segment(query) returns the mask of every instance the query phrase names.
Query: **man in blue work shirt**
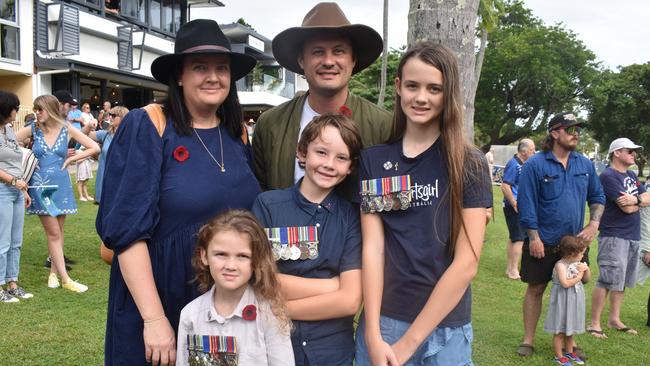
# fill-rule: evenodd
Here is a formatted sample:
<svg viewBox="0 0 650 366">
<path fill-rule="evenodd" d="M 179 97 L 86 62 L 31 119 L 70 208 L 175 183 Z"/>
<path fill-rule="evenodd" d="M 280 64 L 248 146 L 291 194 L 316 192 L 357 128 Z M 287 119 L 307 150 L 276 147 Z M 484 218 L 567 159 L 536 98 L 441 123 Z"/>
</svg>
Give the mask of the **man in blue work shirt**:
<svg viewBox="0 0 650 366">
<path fill-rule="evenodd" d="M 581 124 L 572 113 L 566 112 L 555 116 L 548 122 L 548 134 L 543 144 L 542 151 L 530 158 L 523 166 L 519 182 L 518 205 L 521 226 L 528 233 L 523 246 L 521 271 L 522 281 L 528 284 L 523 304 L 524 338 L 517 351 L 520 356 L 532 356 L 535 331 L 541 311 L 543 294 L 551 278 L 554 265 L 561 257 L 557 249 L 561 238 L 565 235 L 575 235 L 591 242 L 597 233 L 605 202 L 603 190 L 591 161 L 575 151 L 579 138 Z M 589 203 L 590 217 L 589 224 L 584 227 L 585 201 Z M 576 353 L 583 358 L 584 353 L 576 348 Z"/>
</svg>

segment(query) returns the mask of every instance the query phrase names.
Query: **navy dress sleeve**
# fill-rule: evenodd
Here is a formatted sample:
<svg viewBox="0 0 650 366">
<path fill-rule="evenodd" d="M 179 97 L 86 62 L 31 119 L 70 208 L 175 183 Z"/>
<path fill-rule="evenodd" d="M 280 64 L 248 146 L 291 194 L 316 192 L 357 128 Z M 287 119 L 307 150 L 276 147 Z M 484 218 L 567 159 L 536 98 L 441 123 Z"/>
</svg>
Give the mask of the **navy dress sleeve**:
<svg viewBox="0 0 650 366">
<path fill-rule="evenodd" d="M 163 142 L 152 122 L 144 110 L 138 109 L 130 112 L 125 116 L 113 139 L 107 155 L 103 186 L 104 190 L 96 221 L 97 232 L 107 247 L 119 253 L 137 241 L 150 239 L 159 219 L 158 203 L 163 157 Z"/>
</svg>

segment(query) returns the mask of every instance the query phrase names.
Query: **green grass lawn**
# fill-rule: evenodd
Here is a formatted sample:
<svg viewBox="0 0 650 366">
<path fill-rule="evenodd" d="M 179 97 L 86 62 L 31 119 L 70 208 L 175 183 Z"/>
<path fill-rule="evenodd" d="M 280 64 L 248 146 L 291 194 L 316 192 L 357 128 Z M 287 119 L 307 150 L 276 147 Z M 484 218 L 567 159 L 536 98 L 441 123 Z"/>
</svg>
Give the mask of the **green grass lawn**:
<svg viewBox="0 0 650 366">
<path fill-rule="evenodd" d="M 20 283 L 36 297 L 16 304 L 0 304 L 0 323 L 2 327 L 0 338 L 0 365 L 101 365 L 103 361 L 103 344 L 109 269 L 99 258 L 99 241 L 93 225 L 98 206 L 85 202 L 79 202 L 79 213 L 66 219 L 65 254 L 78 262 L 70 273 L 73 278 L 89 286 L 89 292 L 77 294 L 60 289 L 48 289 L 46 284 L 48 272 L 42 265 L 48 254 L 43 230 L 37 217 L 27 216 L 25 223 L 25 232 L 21 263 Z M 514 354 L 523 332 L 521 309 L 525 287 L 523 283 L 507 279 L 504 273 L 505 269 L 507 231 L 501 208 L 501 194 L 497 187 L 495 191 L 496 220 L 489 224 L 479 274 L 473 285 L 474 362 L 478 365 L 552 365 L 551 335 L 544 333 L 542 329 L 545 307 L 539 324 L 536 342 L 536 353 L 531 359 L 523 359 Z M 590 354 L 589 365 L 650 365 L 650 328 L 645 327 L 647 301 L 650 284 L 627 291 L 622 314 L 623 321 L 640 332 L 635 336 L 609 331 L 607 340 L 598 340 L 586 334 L 577 336 L 577 343 Z M 586 286 L 588 314 L 591 302 L 590 295 L 593 285 L 593 281 Z M 594 244 L 591 257 L 594 263 L 596 252 Z M 594 264 L 592 271 L 595 278 L 598 271 Z"/>
</svg>

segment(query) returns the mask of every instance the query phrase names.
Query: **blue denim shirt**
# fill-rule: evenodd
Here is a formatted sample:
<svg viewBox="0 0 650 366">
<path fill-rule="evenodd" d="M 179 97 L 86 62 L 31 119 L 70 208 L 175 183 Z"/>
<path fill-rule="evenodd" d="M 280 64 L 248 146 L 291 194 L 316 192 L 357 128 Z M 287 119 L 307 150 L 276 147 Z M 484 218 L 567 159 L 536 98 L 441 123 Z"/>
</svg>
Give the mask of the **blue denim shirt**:
<svg viewBox="0 0 650 366">
<path fill-rule="evenodd" d="M 570 153 L 566 169 L 551 152 L 539 152 L 525 162 L 522 168 L 519 184 L 518 198 L 517 202 L 521 226 L 525 229 L 533 229 L 537 230 L 543 243 L 551 246 L 558 245 L 563 235 L 575 235 L 581 231 L 584 226 L 585 202 L 589 204 L 605 204 L 605 197 L 600 181 L 597 177 L 593 163 L 585 157 L 574 151 Z"/>
<path fill-rule="evenodd" d="M 252 210 L 264 227 L 317 226 L 319 241 L 319 256 L 313 260 L 281 260 L 277 262 L 279 272 L 307 278 L 333 278 L 348 270 L 361 269 L 361 239 L 359 214 L 350 203 L 341 198 L 333 191 L 321 203 L 314 203 L 307 200 L 299 191 L 301 180 L 288 189 L 263 192 L 255 200 Z M 351 364 L 354 353 L 353 324 L 353 316 L 317 321 L 293 321 L 292 343 L 296 360 L 308 359 L 310 365 L 332 365 Z"/>
</svg>

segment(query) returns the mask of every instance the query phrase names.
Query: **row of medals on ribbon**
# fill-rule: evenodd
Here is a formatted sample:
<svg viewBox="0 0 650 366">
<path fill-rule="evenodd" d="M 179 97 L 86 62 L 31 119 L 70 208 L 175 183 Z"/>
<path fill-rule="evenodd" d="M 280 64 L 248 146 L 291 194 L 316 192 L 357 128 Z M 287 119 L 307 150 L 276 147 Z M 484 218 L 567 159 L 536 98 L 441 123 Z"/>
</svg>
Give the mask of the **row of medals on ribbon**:
<svg viewBox="0 0 650 366">
<path fill-rule="evenodd" d="M 288 244 L 282 244 L 276 241 L 271 241 L 272 251 L 274 260 L 299 260 L 316 259 L 318 256 L 318 242 L 303 242 Z"/>
<path fill-rule="evenodd" d="M 361 197 L 361 210 L 365 213 L 372 213 L 386 211 L 390 211 L 405 210 L 409 208 L 411 201 L 411 190 L 404 190 L 406 191 L 395 192 L 382 195 L 376 195 L 366 192 L 362 192 Z"/>
</svg>

